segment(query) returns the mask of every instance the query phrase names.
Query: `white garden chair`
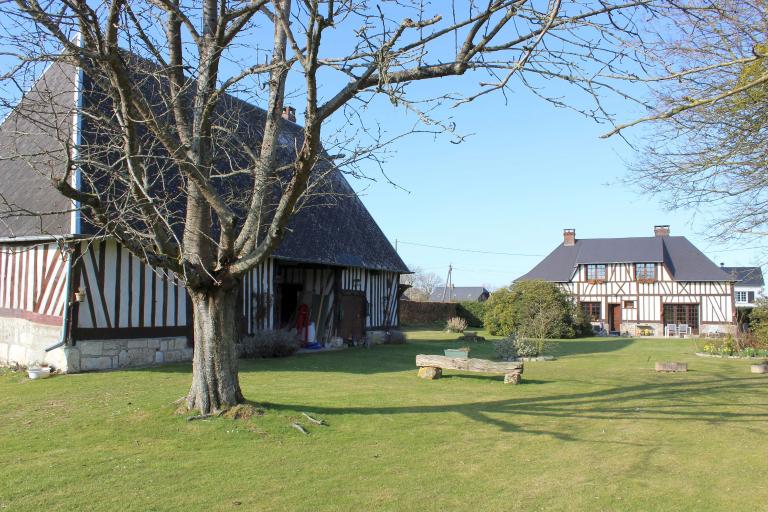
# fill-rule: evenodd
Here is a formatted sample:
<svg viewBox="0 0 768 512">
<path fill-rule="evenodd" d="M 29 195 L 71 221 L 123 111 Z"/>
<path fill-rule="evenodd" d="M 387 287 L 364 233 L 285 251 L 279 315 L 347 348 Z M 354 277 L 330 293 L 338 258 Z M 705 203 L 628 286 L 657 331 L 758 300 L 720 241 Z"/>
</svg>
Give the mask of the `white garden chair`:
<svg viewBox="0 0 768 512">
<path fill-rule="evenodd" d="M 690 333 L 690 327 L 686 324 L 678 324 L 677 327 L 678 334 L 683 335 L 689 335 Z"/>
<path fill-rule="evenodd" d="M 675 324 L 667 324 L 665 328 L 665 336 L 669 337 L 676 336 L 677 334 L 677 325 Z"/>
</svg>

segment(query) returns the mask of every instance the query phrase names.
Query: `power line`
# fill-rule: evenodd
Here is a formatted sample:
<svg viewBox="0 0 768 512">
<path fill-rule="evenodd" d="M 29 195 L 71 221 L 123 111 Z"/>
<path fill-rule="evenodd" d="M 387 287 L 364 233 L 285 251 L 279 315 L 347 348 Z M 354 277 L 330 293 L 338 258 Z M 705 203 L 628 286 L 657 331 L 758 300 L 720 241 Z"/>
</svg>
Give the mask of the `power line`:
<svg viewBox="0 0 768 512">
<path fill-rule="evenodd" d="M 513 253 L 481 250 L 464 249 L 460 248 L 440 246 L 399 240 L 395 240 L 397 244 L 403 244 L 423 247 L 436 249 L 456 251 L 457 252 L 461 252 L 483 254 L 512 256 L 521 257 L 542 257 L 545 255 L 539 254 Z"/>
<path fill-rule="evenodd" d="M 745 247 L 719 250 L 711 251 L 713 250 L 706 251 L 713 254 L 716 254 L 728 252 L 736 252 L 750 250 L 764 249 L 768 248 L 768 246 L 763 246 Z"/>
</svg>

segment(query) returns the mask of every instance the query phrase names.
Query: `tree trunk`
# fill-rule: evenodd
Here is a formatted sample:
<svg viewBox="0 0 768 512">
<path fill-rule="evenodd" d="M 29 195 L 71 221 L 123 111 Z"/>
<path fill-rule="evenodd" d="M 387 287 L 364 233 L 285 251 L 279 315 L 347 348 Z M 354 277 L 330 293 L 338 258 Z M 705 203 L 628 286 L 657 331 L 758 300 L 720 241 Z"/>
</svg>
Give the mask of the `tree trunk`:
<svg viewBox="0 0 768 512">
<path fill-rule="evenodd" d="M 192 384 L 187 397 L 187 405 L 190 410 L 198 410 L 205 415 L 222 411 L 244 401 L 238 378 L 238 363 L 236 345 L 239 335 L 237 312 L 237 288 L 225 286 L 201 290 L 190 291 L 194 316 L 194 351 Z"/>
</svg>

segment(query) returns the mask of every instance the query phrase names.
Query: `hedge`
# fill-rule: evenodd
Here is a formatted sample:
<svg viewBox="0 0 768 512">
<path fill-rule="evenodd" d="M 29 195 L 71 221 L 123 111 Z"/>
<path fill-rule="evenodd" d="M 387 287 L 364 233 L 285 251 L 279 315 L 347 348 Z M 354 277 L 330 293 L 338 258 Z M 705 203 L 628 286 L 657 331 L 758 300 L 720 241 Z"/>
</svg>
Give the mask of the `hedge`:
<svg viewBox="0 0 768 512">
<path fill-rule="evenodd" d="M 477 328 L 482 328 L 484 325 L 483 319 L 485 312 L 485 306 L 486 302 L 470 301 L 465 301 L 458 303 L 457 315 L 465 319 L 470 327 Z"/>
</svg>

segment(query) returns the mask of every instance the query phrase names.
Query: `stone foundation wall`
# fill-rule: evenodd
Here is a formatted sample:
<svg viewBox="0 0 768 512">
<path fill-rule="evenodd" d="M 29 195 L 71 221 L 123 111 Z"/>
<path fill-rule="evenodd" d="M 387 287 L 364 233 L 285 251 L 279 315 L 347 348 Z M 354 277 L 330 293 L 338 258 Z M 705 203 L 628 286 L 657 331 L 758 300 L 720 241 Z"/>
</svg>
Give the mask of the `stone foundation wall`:
<svg viewBox="0 0 768 512">
<path fill-rule="evenodd" d="M 0 317 L 0 365 L 17 365 L 27 366 L 45 363 L 53 366 L 57 369 L 62 366 L 61 353 L 45 352 L 45 348 L 55 344 L 61 339 L 61 326 L 41 324 L 20 318 Z"/>
<path fill-rule="evenodd" d="M 93 340 L 77 341 L 75 346 L 67 348 L 70 373 L 147 366 L 151 365 L 192 360 L 193 350 L 188 344 L 186 337 L 172 337 L 166 338 L 99 340 Z"/>
<path fill-rule="evenodd" d="M 57 343 L 61 336 L 61 326 L 39 324 L 22 318 L 0 317 L 0 365 L 12 365 L 31 366 L 45 363 L 58 371 L 72 373 L 144 366 L 192 360 L 193 349 L 188 346 L 186 337 L 182 337 L 77 341 L 74 346 L 62 346 L 45 353 L 45 349 Z"/>
</svg>

